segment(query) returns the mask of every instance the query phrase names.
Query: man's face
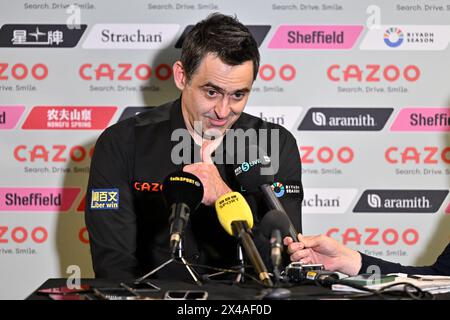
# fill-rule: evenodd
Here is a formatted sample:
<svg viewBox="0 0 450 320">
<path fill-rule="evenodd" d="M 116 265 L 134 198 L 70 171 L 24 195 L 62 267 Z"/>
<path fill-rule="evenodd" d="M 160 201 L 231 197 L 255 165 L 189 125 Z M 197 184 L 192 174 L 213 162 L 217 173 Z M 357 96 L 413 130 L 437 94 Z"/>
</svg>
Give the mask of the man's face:
<svg viewBox="0 0 450 320">
<path fill-rule="evenodd" d="M 182 90 L 182 109 L 184 120 L 199 133 L 207 136 L 220 136 L 235 123 L 243 111 L 249 96 L 253 81 L 253 65 L 252 61 L 246 61 L 240 65 L 232 66 L 225 64 L 218 57 L 213 54 L 208 54 L 203 59 L 198 68 L 194 73 L 189 82 L 185 81 L 181 87 L 177 82 L 177 86 Z M 198 132 L 194 122 L 201 122 L 202 128 L 202 132 Z"/>
</svg>

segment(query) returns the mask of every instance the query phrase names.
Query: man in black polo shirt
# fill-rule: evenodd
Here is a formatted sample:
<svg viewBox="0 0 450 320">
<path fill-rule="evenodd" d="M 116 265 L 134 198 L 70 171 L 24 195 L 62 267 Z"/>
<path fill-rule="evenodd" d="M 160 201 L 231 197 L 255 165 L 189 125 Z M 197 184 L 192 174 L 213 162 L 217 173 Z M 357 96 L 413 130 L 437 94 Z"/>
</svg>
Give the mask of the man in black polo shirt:
<svg viewBox="0 0 450 320">
<path fill-rule="evenodd" d="M 240 190 L 226 164 L 213 163 L 214 150 L 222 150 L 230 129 L 256 130 L 265 129 L 271 138 L 276 130 L 279 138 L 277 150 L 266 150 L 274 158 L 279 157 L 279 167 L 274 180 L 282 185 L 290 185 L 299 192 L 286 193 L 280 199 L 297 230 L 301 231 L 301 205 L 302 195 L 300 157 L 295 139 L 287 130 L 278 125 L 268 123 L 243 112 L 259 68 L 259 54 L 256 42 L 247 28 L 234 18 L 218 14 L 214 14 L 197 24 L 185 38 L 180 59 L 173 66 L 174 81 L 181 92 L 181 97 L 177 100 L 155 108 L 150 111 L 120 122 L 106 129 L 98 139 L 92 160 L 86 202 L 86 224 L 89 234 L 93 264 L 96 277 L 109 278 L 135 278 L 144 274 L 170 258 L 168 210 L 161 194 L 162 182 L 167 175 L 180 169 L 198 176 L 204 187 L 204 197 L 198 210 L 192 213 L 184 232 L 183 248 L 186 259 L 193 263 L 219 267 L 229 267 L 236 264 L 236 240 L 225 232 L 218 221 L 214 206 L 215 201 L 225 193 Z M 244 193 L 255 217 L 254 240 L 263 258 L 267 261 L 270 249 L 269 243 L 258 231 L 257 223 L 268 210 L 261 195 Z M 184 153 L 181 162 L 174 151 L 181 141 L 173 141 L 173 133 L 186 131 L 191 146 L 187 161 Z M 171 264 L 156 273 L 158 277 L 188 279 L 186 271 L 181 265 Z"/>
</svg>

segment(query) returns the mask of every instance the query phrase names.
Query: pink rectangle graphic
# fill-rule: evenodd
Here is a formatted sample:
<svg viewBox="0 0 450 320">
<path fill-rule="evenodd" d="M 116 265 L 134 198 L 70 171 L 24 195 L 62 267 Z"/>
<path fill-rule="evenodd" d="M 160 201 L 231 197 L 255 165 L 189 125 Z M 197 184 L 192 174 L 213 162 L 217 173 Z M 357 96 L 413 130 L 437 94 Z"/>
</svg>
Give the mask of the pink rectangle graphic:
<svg viewBox="0 0 450 320">
<path fill-rule="evenodd" d="M 66 212 L 71 208 L 76 198 L 80 192 L 81 188 L 0 188 L 0 211 L 36 211 L 54 213 Z"/>
<path fill-rule="evenodd" d="M 450 131 L 450 108 L 433 108 L 421 107 L 419 108 L 405 108 L 400 111 L 391 127 L 391 131 L 427 131 L 431 132 L 442 131 Z"/>
<path fill-rule="evenodd" d="M 283 25 L 278 28 L 270 42 L 268 48 L 273 49 L 315 49 L 328 50 L 351 49 L 355 44 L 363 29 L 363 26 L 355 25 Z"/>
<path fill-rule="evenodd" d="M 15 128 L 16 125 L 23 113 L 26 107 L 22 106 L 0 106 L 0 130 L 5 129 L 11 129 Z"/>
</svg>

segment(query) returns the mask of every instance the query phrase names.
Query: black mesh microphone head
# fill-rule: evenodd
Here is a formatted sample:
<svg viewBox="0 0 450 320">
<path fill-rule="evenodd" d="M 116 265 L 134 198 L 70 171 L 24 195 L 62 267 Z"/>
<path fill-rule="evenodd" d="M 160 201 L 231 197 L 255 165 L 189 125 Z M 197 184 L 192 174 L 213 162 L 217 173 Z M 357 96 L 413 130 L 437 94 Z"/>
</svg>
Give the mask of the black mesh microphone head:
<svg viewBox="0 0 450 320">
<path fill-rule="evenodd" d="M 176 172 L 169 174 L 165 179 L 163 183 L 163 194 L 169 208 L 173 203 L 184 203 L 190 208 L 191 212 L 195 211 L 201 202 L 203 197 L 204 190 L 201 181 L 193 174 L 181 171 L 176 171 Z"/>
<path fill-rule="evenodd" d="M 271 167 L 271 161 L 264 150 L 256 145 L 249 145 L 244 151 L 243 155 L 237 155 L 237 163 L 234 167 L 234 173 L 237 181 L 247 192 L 254 192 L 258 191 L 260 186 L 266 184 L 273 184 L 274 178 L 273 171 Z M 238 161 L 243 158 L 246 161 Z"/>
<path fill-rule="evenodd" d="M 272 210 L 267 212 L 261 221 L 259 225 L 260 229 L 262 233 L 267 239 L 271 239 L 271 234 L 273 230 L 277 229 L 280 231 L 282 238 L 287 237 L 285 236 L 290 236 L 289 227 L 290 229 L 290 222 L 284 213 L 278 210 Z"/>
</svg>

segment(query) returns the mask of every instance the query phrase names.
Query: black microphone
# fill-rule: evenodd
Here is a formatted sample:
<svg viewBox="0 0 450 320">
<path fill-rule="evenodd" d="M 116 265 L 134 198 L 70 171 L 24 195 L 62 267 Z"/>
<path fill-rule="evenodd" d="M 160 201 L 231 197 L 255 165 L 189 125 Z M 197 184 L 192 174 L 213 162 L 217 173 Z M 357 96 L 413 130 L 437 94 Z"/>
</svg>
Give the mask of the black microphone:
<svg viewBox="0 0 450 320">
<path fill-rule="evenodd" d="M 273 271 L 276 279 L 278 280 L 280 277 L 280 268 L 282 260 L 282 237 L 289 236 L 289 232 L 290 222 L 283 213 L 277 210 L 271 210 L 265 214 L 263 218 L 260 223 L 260 229 L 262 234 L 268 239 L 270 239 L 271 249 L 271 259 L 273 267 Z"/>
<path fill-rule="evenodd" d="M 172 255 L 175 255 L 179 245 L 184 228 L 188 221 L 190 214 L 196 210 L 202 201 L 204 190 L 201 181 L 193 174 L 181 171 L 177 171 L 167 176 L 163 183 L 163 195 L 169 208 L 170 240 L 170 246 Z"/>
<path fill-rule="evenodd" d="M 251 145 L 246 148 L 245 153 L 248 157 L 249 162 L 244 162 L 234 168 L 234 173 L 237 181 L 246 191 L 251 192 L 261 191 L 268 206 L 272 210 L 276 210 L 288 220 L 289 224 L 289 235 L 293 240 L 294 242 L 298 242 L 297 236 L 298 232 L 287 214 L 283 206 L 276 195 L 271 186 L 274 181 L 274 174 L 261 174 L 264 169 L 266 173 L 272 172 L 270 156 L 269 158 L 262 149 L 255 145 Z"/>
</svg>

